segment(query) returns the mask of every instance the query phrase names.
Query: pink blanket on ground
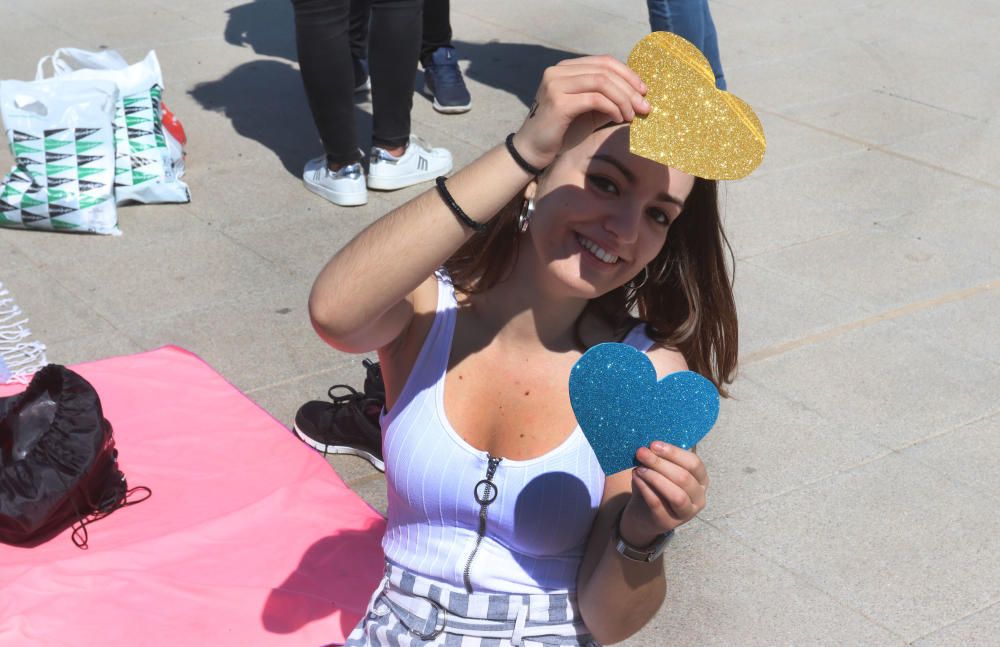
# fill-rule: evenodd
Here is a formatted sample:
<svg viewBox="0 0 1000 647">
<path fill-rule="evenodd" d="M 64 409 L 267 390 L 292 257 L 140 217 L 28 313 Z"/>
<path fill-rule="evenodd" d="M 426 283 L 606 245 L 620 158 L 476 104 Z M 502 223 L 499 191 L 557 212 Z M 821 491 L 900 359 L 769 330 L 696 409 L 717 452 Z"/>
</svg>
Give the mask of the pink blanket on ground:
<svg viewBox="0 0 1000 647">
<path fill-rule="evenodd" d="M 19 548 L 0 544 L 0 645 L 273 645 L 317 646 L 342 642 L 363 612 L 384 567 L 380 541 L 385 526 L 381 516 L 347 488 L 325 461 L 197 357 L 176 346 L 72 367 L 93 384 L 112 423 L 122 468 L 131 487 L 144 484 L 154 492 L 148 501 L 122 509 L 90 526 L 89 550 L 80 550 L 71 542 L 68 531 L 35 548 Z M 3 387 L 0 395 L 10 395 L 24 387 Z"/>
</svg>

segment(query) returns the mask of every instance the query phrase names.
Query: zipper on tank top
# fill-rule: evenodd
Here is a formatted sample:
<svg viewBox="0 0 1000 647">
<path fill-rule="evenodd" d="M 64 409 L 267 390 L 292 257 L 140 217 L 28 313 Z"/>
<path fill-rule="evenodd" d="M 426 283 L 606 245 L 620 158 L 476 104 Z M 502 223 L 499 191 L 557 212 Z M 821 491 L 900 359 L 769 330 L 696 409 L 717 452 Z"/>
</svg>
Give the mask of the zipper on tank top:
<svg viewBox="0 0 1000 647">
<path fill-rule="evenodd" d="M 497 457 L 487 454 L 488 462 L 486 476 L 477 483 L 474 489 L 474 497 L 480 505 L 478 533 L 472 550 L 468 558 L 464 571 L 464 584 L 468 593 L 472 593 L 473 589 L 470 576 L 471 566 L 486 532 L 486 525 L 489 505 L 495 501 L 498 493 L 498 488 L 493 482 L 496 470 L 502 458 Z"/>
</svg>

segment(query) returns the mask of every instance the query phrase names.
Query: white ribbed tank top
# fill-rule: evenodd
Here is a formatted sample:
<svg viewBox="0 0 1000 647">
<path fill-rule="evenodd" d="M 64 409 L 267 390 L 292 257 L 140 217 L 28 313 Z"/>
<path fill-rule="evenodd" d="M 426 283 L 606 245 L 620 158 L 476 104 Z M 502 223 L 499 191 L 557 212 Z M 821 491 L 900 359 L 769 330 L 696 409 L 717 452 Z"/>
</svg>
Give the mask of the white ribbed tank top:
<svg viewBox="0 0 1000 647">
<path fill-rule="evenodd" d="M 452 427 L 444 412 L 444 383 L 454 331 L 457 305 L 451 282 L 439 275 L 438 301 L 434 321 L 397 403 L 381 418 L 388 501 L 388 522 L 383 547 L 387 560 L 407 570 L 452 586 L 476 591 L 531 594 L 572 591 L 594 517 L 602 498 L 605 478 L 594 453 L 578 425 L 561 445 L 541 456 L 527 460 L 496 459 L 466 443 Z M 653 345 L 640 324 L 623 341 L 643 352 Z"/>
</svg>

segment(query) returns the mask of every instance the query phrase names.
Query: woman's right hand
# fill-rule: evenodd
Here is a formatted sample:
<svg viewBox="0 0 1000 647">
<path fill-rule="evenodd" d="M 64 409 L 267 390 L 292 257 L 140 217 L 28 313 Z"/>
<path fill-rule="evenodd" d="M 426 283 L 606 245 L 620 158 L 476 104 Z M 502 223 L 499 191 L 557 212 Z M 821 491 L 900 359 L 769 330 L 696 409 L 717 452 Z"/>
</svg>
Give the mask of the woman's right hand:
<svg viewBox="0 0 1000 647">
<path fill-rule="evenodd" d="M 648 89 L 638 75 L 623 63 L 607 54 L 566 60 L 546 69 L 530 112 L 515 136 L 514 144 L 519 153 L 531 164 L 540 168 L 548 166 L 563 149 L 571 146 L 607 121 L 622 123 L 630 121 L 638 114 L 648 114 L 650 106 L 643 96 Z"/>
</svg>

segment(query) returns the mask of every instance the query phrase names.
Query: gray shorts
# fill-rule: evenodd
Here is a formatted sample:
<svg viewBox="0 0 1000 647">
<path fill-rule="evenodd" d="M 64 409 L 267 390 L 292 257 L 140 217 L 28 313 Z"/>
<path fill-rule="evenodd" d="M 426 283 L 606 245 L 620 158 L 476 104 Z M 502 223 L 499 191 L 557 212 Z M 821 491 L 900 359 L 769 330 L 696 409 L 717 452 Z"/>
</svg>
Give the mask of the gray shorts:
<svg viewBox="0 0 1000 647">
<path fill-rule="evenodd" d="M 387 563 L 386 574 L 375 591 L 366 614 L 347 639 L 344 647 L 399 647 L 420 646 L 473 647 L 533 647 L 552 646 L 575 647 L 601 647 L 592 637 L 579 616 L 575 595 L 567 593 L 522 595 L 518 594 L 472 593 L 439 584 Z"/>
</svg>

